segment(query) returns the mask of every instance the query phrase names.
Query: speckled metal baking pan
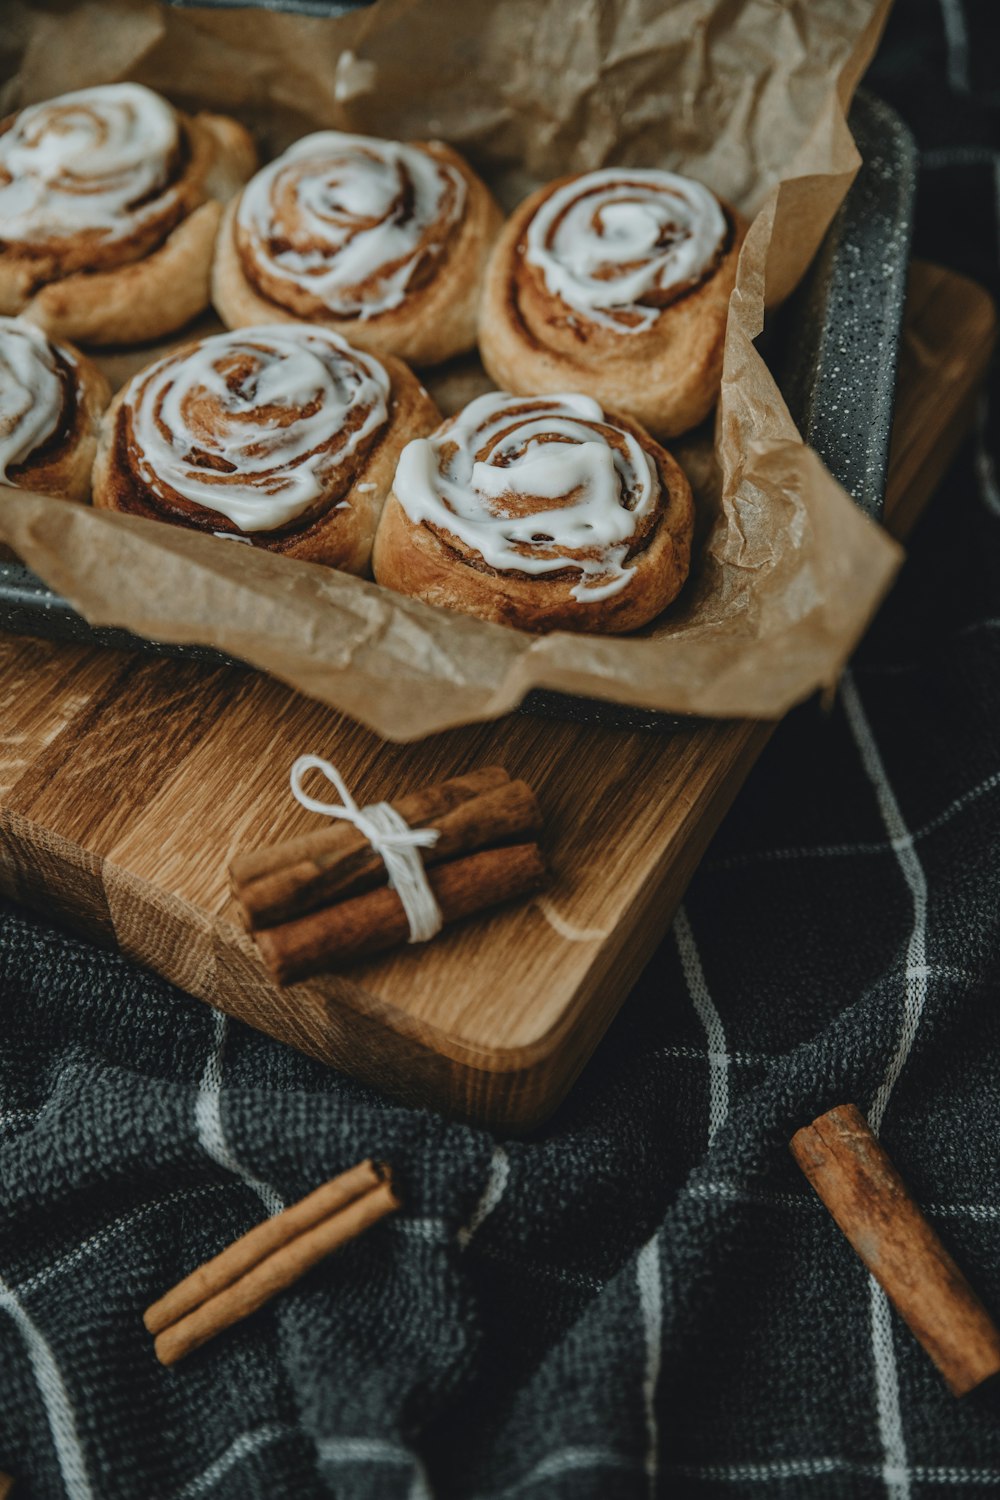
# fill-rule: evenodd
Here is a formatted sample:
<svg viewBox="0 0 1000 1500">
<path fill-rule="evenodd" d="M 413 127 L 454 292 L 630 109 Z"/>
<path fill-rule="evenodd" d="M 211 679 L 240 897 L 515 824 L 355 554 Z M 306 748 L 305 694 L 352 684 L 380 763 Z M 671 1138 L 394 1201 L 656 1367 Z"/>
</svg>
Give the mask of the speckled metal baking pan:
<svg viewBox="0 0 1000 1500">
<path fill-rule="evenodd" d="M 798 428 L 863 510 L 877 519 L 881 513 L 888 454 L 916 180 L 916 152 L 912 138 L 894 110 L 862 90 L 854 102 L 849 121 L 864 162 L 804 282 L 777 319 L 771 361 Z M 0 561 L 0 630 L 221 663 L 231 660 L 210 648 L 154 643 L 115 628 L 92 627 L 63 599 L 20 563 Z M 671 730 L 684 721 L 672 715 L 537 690 L 527 696 L 522 711 L 608 727 Z"/>
</svg>

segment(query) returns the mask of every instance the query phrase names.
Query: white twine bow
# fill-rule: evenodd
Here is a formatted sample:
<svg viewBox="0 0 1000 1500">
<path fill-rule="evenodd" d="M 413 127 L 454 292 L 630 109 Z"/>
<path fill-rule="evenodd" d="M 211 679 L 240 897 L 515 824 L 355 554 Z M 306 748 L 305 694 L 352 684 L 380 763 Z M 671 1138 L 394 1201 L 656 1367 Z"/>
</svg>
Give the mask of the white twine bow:
<svg viewBox="0 0 1000 1500">
<path fill-rule="evenodd" d="M 317 755 L 302 755 L 293 763 L 290 775 L 291 790 L 298 802 L 310 811 L 349 822 L 361 833 L 385 864 L 389 884 L 396 892 L 403 906 L 410 928 L 409 943 L 426 942 L 443 927 L 443 916 L 429 884 L 419 849 L 435 845 L 440 835 L 436 829 L 412 829 L 395 809 L 386 802 L 359 807 L 336 768 Z M 340 803 L 328 803 L 312 797 L 302 789 L 301 779 L 308 770 L 318 770 L 332 783 L 340 798 Z"/>
</svg>

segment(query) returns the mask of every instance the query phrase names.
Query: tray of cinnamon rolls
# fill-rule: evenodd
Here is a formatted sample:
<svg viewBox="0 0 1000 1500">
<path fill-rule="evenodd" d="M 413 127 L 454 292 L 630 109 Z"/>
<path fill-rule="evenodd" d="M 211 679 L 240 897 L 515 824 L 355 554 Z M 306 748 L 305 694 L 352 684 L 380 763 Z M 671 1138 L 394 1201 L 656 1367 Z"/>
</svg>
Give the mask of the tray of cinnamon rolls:
<svg viewBox="0 0 1000 1500">
<path fill-rule="evenodd" d="M 204 534 L 371 579 L 384 588 L 514 629 L 619 635 L 641 630 L 670 609 L 687 584 L 697 519 L 691 486 L 672 446 L 710 419 L 719 394 L 729 301 L 746 224 L 738 211 L 695 178 L 653 168 L 600 167 L 540 185 L 505 216 L 488 185 L 453 147 L 433 140 L 393 141 L 327 129 L 306 135 L 264 163 L 247 128 L 222 114 L 183 112 L 148 87 L 126 82 L 82 89 L 23 109 L 0 124 L 0 475 L 6 484 Z M 869 246 L 908 232 L 912 183 L 891 161 L 895 137 L 882 106 L 859 95 L 850 120 L 864 159 L 882 167 L 862 170 L 805 285 L 781 315 L 792 358 L 775 351 L 793 417 L 865 508 L 877 514 L 885 465 L 904 274 L 870 278 L 868 300 L 844 298 L 841 271 L 867 263 Z M 0 562 L 0 628 L 176 653 L 206 654 L 197 647 L 159 646 L 119 630 L 94 628 L 15 560 Z M 534 693 L 531 706 L 612 722 L 670 723 L 665 717 Z M 838 454 L 826 439 L 848 426 L 866 451 L 855 483 L 856 452 Z M 841 349 L 834 390 L 824 337 Z M 845 398 L 866 411 L 864 420 L 843 423 Z M 464 400 L 441 401 L 459 369 Z"/>
</svg>

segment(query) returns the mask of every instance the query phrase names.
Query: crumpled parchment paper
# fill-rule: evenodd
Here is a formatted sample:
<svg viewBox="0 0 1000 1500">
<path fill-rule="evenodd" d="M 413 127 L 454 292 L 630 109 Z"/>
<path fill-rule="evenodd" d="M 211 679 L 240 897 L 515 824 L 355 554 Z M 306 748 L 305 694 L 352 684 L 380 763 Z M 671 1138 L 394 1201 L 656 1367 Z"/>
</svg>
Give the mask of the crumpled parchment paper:
<svg viewBox="0 0 1000 1500">
<path fill-rule="evenodd" d="M 85 0 L 82 4 L 11 5 L 1 46 L 3 113 L 66 90 L 126 78 L 146 83 L 185 108 L 209 107 L 233 113 L 255 130 L 264 159 L 306 131 L 332 127 L 404 138 L 442 137 L 464 151 L 509 207 L 539 180 L 608 163 L 659 165 L 698 176 L 752 217 L 730 308 L 722 392 L 714 429 L 673 446 L 694 481 L 703 524 L 690 579 L 675 606 L 638 637 L 533 636 L 428 606 L 352 577 L 179 528 L 7 489 L 0 490 L 0 533 L 29 565 L 94 623 L 123 626 L 152 639 L 213 645 L 352 715 L 390 739 L 414 739 L 446 727 L 498 716 L 536 687 L 699 715 L 772 717 L 836 678 L 899 566 L 899 547 L 861 513 L 801 440 L 755 342 L 769 307 L 788 294 L 802 275 L 859 166 L 844 114 L 880 34 L 889 0 L 683 0 L 666 8 L 653 0 L 507 0 L 386 0 L 342 17 L 320 19 L 261 11 L 175 9 L 152 0 Z M 482 368 L 468 360 L 426 378 L 446 411 L 483 387 Z M 167 346 L 99 357 L 118 384 Z"/>
</svg>

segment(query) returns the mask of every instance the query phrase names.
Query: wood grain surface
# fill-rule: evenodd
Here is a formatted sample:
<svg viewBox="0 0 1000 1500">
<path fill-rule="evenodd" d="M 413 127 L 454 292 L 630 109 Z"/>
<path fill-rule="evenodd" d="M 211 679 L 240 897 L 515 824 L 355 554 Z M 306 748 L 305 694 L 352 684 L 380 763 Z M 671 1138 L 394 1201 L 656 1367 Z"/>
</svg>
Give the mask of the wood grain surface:
<svg viewBox="0 0 1000 1500">
<path fill-rule="evenodd" d="M 404 1099 L 508 1130 L 528 1130 L 547 1116 L 570 1087 L 662 936 L 703 851 L 774 727 L 750 722 L 707 722 L 666 735 L 598 729 L 519 715 L 397 747 L 256 672 L 0 636 L 0 890 L 139 960 L 207 1002 Z M 551 886 L 532 901 L 456 925 L 425 948 L 406 948 L 282 990 L 271 982 L 233 908 L 226 872 L 234 853 L 312 831 L 318 824 L 287 792 L 288 766 L 303 752 L 315 752 L 335 762 L 360 802 L 371 802 L 493 762 L 532 783 L 544 811 Z M 970 403 L 991 352 L 995 316 L 988 296 L 968 281 L 928 266 L 913 268 L 887 504 L 888 524 L 901 533 L 912 524 L 968 425 Z"/>
</svg>

